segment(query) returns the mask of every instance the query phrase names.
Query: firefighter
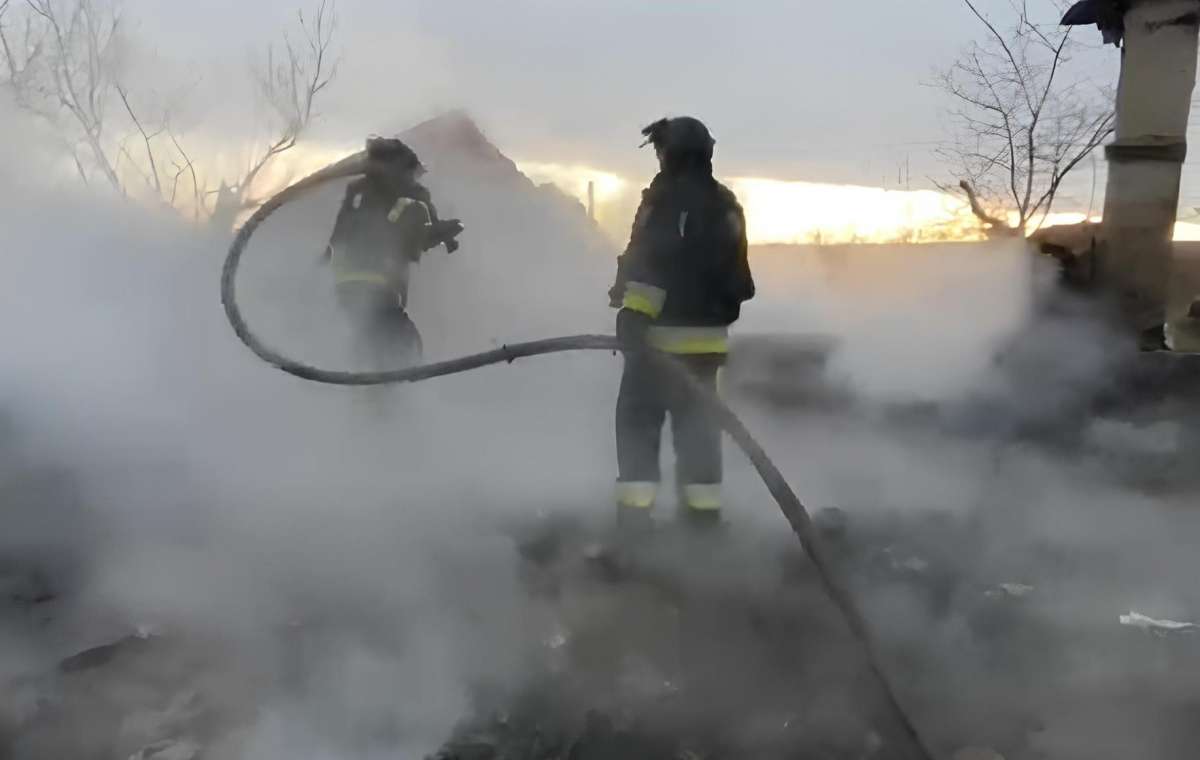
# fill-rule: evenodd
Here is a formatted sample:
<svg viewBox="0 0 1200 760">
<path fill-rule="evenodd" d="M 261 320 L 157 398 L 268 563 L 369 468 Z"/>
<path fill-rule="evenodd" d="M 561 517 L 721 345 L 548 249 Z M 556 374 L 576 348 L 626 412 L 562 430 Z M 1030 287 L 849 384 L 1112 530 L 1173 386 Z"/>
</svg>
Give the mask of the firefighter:
<svg viewBox="0 0 1200 760">
<path fill-rule="evenodd" d="M 417 180 L 426 171 L 415 153 L 400 139 L 372 137 L 366 143 L 367 169 L 365 176 L 348 185 L 326 253 L 333 270 L 338 302 L 354 327 L 357 338 L 357 352 L 378 370 L 418 360 L 422 349 L 420 333 L 407 314 L 410 267 L 428 250 L 443 244 L 450 253 L 458 248 L 456 237 L 464 230 L 459 220 L 439 220 L 428 190 Z"/>
<path fill-rule="evenodd" d="M 619 476 L 617 486 L 618 522 L 623 525 L 646 525 L 660 489 L 660 441 L 665 418 L 670 416 L 676 453 L 676 488 L 680 507 L 687 522 L 702 526 L 720 524 L 722 466 L 720 429 L 685 390 L 657 372 L 648 352 L 657 350 L 673 355 L 699 382 L 715 390 L 718 372 L 726 359 L 729 326 L 738 319 L 742 303 L 753 297 L 755 289 L 748 263 L 744 214 L 734 194 L 712 177 L 713 139 L 704 124 L 691 117 L 661 119 L 641 131 L 658 156 L 660 171 L 643 194 L 627 249 L 619 258 L 615 284 L 609 293 L 611 306 L 618 308 L 617 333 L 624 346 L 625 365 L 615 414 Z"/>
</svg>

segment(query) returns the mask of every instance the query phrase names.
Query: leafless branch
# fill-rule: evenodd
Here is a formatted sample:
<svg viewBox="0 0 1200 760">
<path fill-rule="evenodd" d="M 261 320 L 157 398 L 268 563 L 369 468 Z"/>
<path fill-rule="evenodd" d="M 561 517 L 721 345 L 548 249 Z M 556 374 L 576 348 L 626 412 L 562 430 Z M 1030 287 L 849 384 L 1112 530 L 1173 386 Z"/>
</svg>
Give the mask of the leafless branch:
<svg viewBox="0 0 1200 760">
<path fill-rule="evenodd" d="M 1052 62 L 1039 101 L 1030 116 L 1030 123 L 1027 133 L 1027 140 L 1028 162 L 1025 191 L 1021 203 L 1021 208 L 1028 209 L 1033 190 L 1035 167 L 1034 163 L 1036 151 L 1035 136 L 1047 100 L 1055 83 L 1055 79 L 1064 49 L 1070 39 L 1070 27 L 1062 35 L 1058 45 L 1052 47 Z M 1022 22 L 1032 27 L 1027 18 L 1023 16 Z M 1023 213 L 1022 224 L 1027 219 Z"/>
<path fill-rule="evenodd" d="M 71 157 L 78 174 L 85 186 L 90 184 L 87 174 L 81 162 L 77 151 L 73 150 L 71 152 Z"/>
<path fill-rule="evenodd" d="M 1029 17 L 1026 0 L 1009 0 L 1013 20 L 1003 28 L 980 11 L 978 0 L 963 0 L 963 4 L 984 27 L 983 40 L 971 44 L 936 82 L 956 103 L 947 110 L 952 135 L 937 151 L 959 176 L 958 190 L 966 195 L 974 214 L 986 224 L 996 226 L 1011 213 L 1018 228 L 1025 229 L 1031 221 L 1047 215 L 1066 176 L 1102 143 L 1113 127 L 1111 98 L 1086 92 L 1079 81 L 1066 79 L 1063 72 L 1073 45 L 1069 30 L 1058 32 L 1038 27 Z M 988 209 L 1007 208 L 1003 215 Z"/>
<path fill-rule="evenodd" d="M 1001 230 L 1008 229 L 1009 225 L 1004 221 L 990 214 L 981 204 L 974 188 L 968 180 L 961 180 L 959 186 L 966 195 L 972 211 L 976 217 L 985 223 L 997 229 Z"/>
<path fill-rule="evenodd" d="M 274 139 L 251 165 L 237 185 L 243 203 L 249 203 L 249 194 L 260 174 L 273 159 L 295 147 L 314 119 L 316 99 L 336 78 L 339 62 L 331 53 L 338 24 L 334 0 L 320 0 L 312 17 L 301 11 L 297 12 L 298 41 L 294 42 L 292 36 L 284 32 L 281 44 L 282 57 L 278 56 L 276 44 L 268 46 L 265 66 L 256 73 L 261 100 L 273 111 L 278 125 L 278 133 Z"/>
<path fill-rule="evenodd" d="M 2 43 L 11 83 L 18 89 L 17 101 L 24 109 L 53 121 L 59 112 L 67 115 L 77 128 L 89 150 L 92 160 L 100 169 L 114 189 L 123 193 L 122 184 L 103 142 L 105 127 L 105 107 L 112 85 L 110 63 L 120 21 L 119 13 L 98 7 L 94 0 L 74 0 L 62 11 L 50 0 L 26 0 L 24 54 L 21 62 L 8 35 L 4 33 Z"/>
<path fill-rule="evenodd" d="M 144 196 L 150 193 L 186 214 L 188 186 L 196 219 L 208 213 L 209 194 L 203 168 L 185 148 L 185 141 L 172 126 L 169 106 L 156 111 L 121 74 L 120 63 L 127 33 L 115 0 L 0 0 L 0 86 L 8 88 L 21 109 L 47 123 L 84 184 L 101 175 L 116 192 Z M 319 115 L 320 99 L 337 76 L 339 61 L 334 45 L 338 30 L 336 0 L 311 0 L 313 7 L 297 14 L 290 30 L 267 49 L 266 66 L 256 70 L 259 97 L 268 115 L 267 140 L 256 148 L 239 183 L 233 185 L 235 206 L 254 203 L 251 196 L 272 162 L 297 146 Z"/>
<path fill-rule="evenodd" d="M 1014 129 L 1012 110 L 1000 96 L 995 85 L 992 81 L 977 54 L 972 54 L 972 59 L 977 68 L 978 75 L 1001 112 L 1003 123 L 1003 133 L 1004 143 L 1010 159 L 1007 165 L 1009 176 L 1009 185 L 1014 201 L 1020 202 L 1017 186 L 1017 136 Z"/>
<path fill-rule="evenodd" d="M 128 150 L 127 141 L 122 141 L 119 145 L 117 151 L 119 157 L 124 157 L 128 162 L 139 174 L 148 187 L 153 187 L 153 181 L 148 173 L 141 166 Z"/>
<path fill-rule="evenodd" d="M 1042 218 L 1038 225 L 1039 229 L 1050 211 L 1059 188 L 1063 180 L 1077 165 L 1094 152 L 1115 129 L 1115 114 L 1111 111 L 1099 117 L 1091 134 L 1078 148 L 1073 156 L 1055 172 L 1046 191 L 1037 201 L 1029 211 L 1029 218 L 1034 218 L 1042 209 Z"/>
<path fill-rule="evenodd" d="M 962 0 L 971 11 L 984 25 L 1003 51 L 1012 67 L 1011 72 L 1015 77 L 1028 104 L 1032 107 L 1029 96 L 1029 89 L 1025 83 L 1025 67 L 1018 63 L 1016 57 L 1007 41 L 997 28 L 975 5 L 971 0 Z"/>
<path fill-rule="evenodd" d="M 143 140 L 149 168 L 149 174 L 153 181 L 153 186 L 161 198 L 163 190 L 152 143 L 152 135 L 148 134 L 131 105 L 126 90 L 120 85 L 116 85 L 116 90 L 124 106 L 127 113 Z"/>
<path fill-rule="evenodd" d="M 5 0 L 0 7 L 0 51 L 3 55 L 4 73 L 4 83 L 10 87 L 19 105 L 31 109 L 33 104 L 29 91 L 31 78 L 43 61 L 43 45 L 45 36 L 39 25 L 35 25 L 29 17 L 24 18 L 24 31 L 19 41 L 11 41 L 3 19 L 9 8 L 9 0 Z"/>
<path fill-rule="evenodd" d="M 174 147 L 182 159 L 182 167 L 190 173 L 193 191 L 193 199 L 195 217 L 198 221 L 203 207 L 202 195 L 194 163 L 181 144 L 178 138 L 173 131 L 168 128 L 167 133 L 171 140 Z M 177 181 L 180 174 L 176 174 Z"/>
<path fill-rule="evenodd" d="M 1051 51 L 1059 46 L 1035 24 L 1029 18 L 1027 1 L 1023 0 L 1019 10 L 1019 22 L 1020 26 L 1035 36 L 1041 44 Z M 1071 30 L 1068 28 L 1067 33 Z"/>
</svg>

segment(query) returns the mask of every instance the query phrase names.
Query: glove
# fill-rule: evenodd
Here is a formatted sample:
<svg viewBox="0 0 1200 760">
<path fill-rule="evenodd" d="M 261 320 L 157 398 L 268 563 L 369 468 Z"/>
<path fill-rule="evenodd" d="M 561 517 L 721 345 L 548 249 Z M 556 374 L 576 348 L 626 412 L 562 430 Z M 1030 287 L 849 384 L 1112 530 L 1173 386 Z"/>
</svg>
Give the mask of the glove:
<svg viewBox="0 0 1200 760">
<path fill-rule="evenodd" d="M 618 309 L 621 308 L 623 301 L 623 294 L 624 288 L 623 284 L 618 283 L 613 286 L 608 293 L 609 297 L 609 307 Z"/>
<path fill-rule="evenodd" d="M 653 321 L 649 316 L 630 309 L 621 309 L 618 313 L 616 321 L 616 334 L 619 341 L 626 350 L 641 350 L 645 348 L 647 340 L 647 334 Z"/>
<path fill-rule="evenodd" d="M 456 239 L 458 235 L 464 231 L 464 227 L 460 220 L 456 219 L 449 219 L 435 222 L 431 231 L 431 238 L 434 245 L 441 244 L 445 244 L 448 252 L 453 253 L 460 247 Z"/>
</svg>

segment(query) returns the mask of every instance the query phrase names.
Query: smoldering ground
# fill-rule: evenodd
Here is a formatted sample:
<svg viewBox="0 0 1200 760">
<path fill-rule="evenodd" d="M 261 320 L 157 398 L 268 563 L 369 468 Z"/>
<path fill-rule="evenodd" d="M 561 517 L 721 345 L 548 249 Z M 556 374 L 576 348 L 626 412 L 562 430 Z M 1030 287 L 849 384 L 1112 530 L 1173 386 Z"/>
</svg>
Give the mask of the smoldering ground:
<svg viewBox="0 0 1200 760">
<path fill-rule="evenodd" d="M 1184 409 L 1195 407 L 1194 395 L 1122 393 L 1121 386 L 1143 359 L 1132 359 L 1127 337 L 1110 327 L 1102 305 L 1077 299 L 1054 288 L 1054 272 L 1016 247 L 943 246 L 914 250 L 889 261 L 826 252 L 835 276 L 814 281 L 867 296 L 848 300 L 805 289 L 811 317 L 855 322 L 836 347 L 820 381 L 854 387 L 854 402 L 830 409 L 809 403 L 790 413 L 775 403 L 769 416 L 751 415 L 771 450 L 784 452 L 784 468 L 812 506 L 835 505 L 850 513 L 850 534 L 859 522 L 859 592 L 899 668 L 912 673 L 914 711 L 932 710 L 925 724 L 933 734 L 948 723 L 1009 753 L 1043 751 L 1050 757 L 1188 756 L 1194 735 L 1179 711 L 1197 682 L 1180 671 L 1195 653 L 1187 642 L 1163 641 L 1118 627 L 1119 614 L 1151 607 L 1159 618 L 1194 619 L 1197 600 L 1187 581 L 1197 526 L 1190 508 L 1197 486 L 1184 457 L 1197 436 Z M 1012 734 L 1028 734 L 1027 747 L 1012 747 Z M 1103 715 L 1104 729 L 1089 724 Z"/>
<path fill-rule="evenodd" d="M 120 204 L 98 205 L 78 198 L 44 195 L 11 212 L 5 223 L 16 257 L 5 298 L 6 410 L 14 426 L 6 442 L 23 469 L 61 467 L 59 499 L 72 478 L 82 493 L 78 507 L 16 491 L 8 516 L 20 530 L 5 531 L 5 549 L 65 594 L 49 633 L 16 638 L 32 654 L 11 663 L 13 675 L 146 625 L 227 642 L 229 658 L 277 676 L 278 627 L 294 624 L 333 631 L 327 668 L 313 687 L 314 701 L 384 720 L 407 701 L 400 724 L 404 742 L 434 747 L 468 708 L 465 689 L 472 679 L 512 675 L 526 643 L 540 638 L 520 629 L 524 613 L 500 523 L 531 508 L 588 503 L 586 494 L 606 491 L 609 440 L 585 433 L 604 426 L 604 407 L 566 403 L 567 394 L 611 394 L 611 358 L 551 360 L 516 376 L 503 369 L 385 396 L 390 413 L 380 421 L 372 398 L 363 410 L 355 394 L 298 383 L 261 366 L 229 337 L 215 288 L 224 240 Z M 266 336 L 298 351 L 338 336 L 335 313 L 312 319 L 326 304 L 302 301 L 313 289 L 280 294 L 268 281 L 259 298 L 251 275 L 248 302 L 276 320 L 263 319 Z M 515 286 L 494 281 L 458 282 L 441 296 L 469 313 L 472 292 Z M 303 275 L 316 278 L 314 238 L 301 238 L 308 248 L 285 249 Z M 351 642 L 338 630 L 393 631 L 386 642 Z M 475 254 L 503 258 L 504 230 L 493 229 L 493 246 L 479 245 Z M 478 348 L 487 348 L 501 325 L 480 321 Z M 266 258 L 289 242 L 265 236 Z M 580 240 L 563 239 L 552 250 L 579 250 Z M 283 282 L 301 282 L 285 266 L 274 272 Z"/>
<path fill-rule="evenodd" d="M 546 514 L 605 524 L 613 465 L 610 418 L 619 363 L 605 354 L 559 356 L 375 394 L 308 385 L 262 366 L 234 340 L 218 307 L 217 276 L 225 240 L 154 212 L 37 186 L 3 204 L 8 266 L 0 312 L 4 356 L 4 555 L 14 601 L 4 611 L 0 732 L 7 755 L 128 757 L 163 739 L 196 739 L 212 757 L 414 757 L 435 750 L 463 718 L 502 705 L 544 673 L 568 673 L 553 707 L 576 713 L 672 703 L 681 660 L 705 665 L 685 672 L 708 706 L 726 709 L 723 727 L 763 757 L 782 752 L 793 728 L 846 734 L 850 752 L 871 750 L 860 664 L 798 556 L 765 490 L 735 452 L 729 452 L 730 537 L 702 552 L 667 540 L 651 564 L 657 583 L 622 587 L 592 580 L 569 550 L 532 569 L 514 548 L 514 527 Z M 1123 362 L 1118 343 L 1080 307 L 1030 322 L 1048 285 L 1021 247 L 985 246 L 820 253 L 829 268 L 806 277 L 756 258 L 763 298 L 747 312 L 744 332 L 831 333 L 839 340 L 823 378 L 852 399 L 842 407 L 767 407 L 733 383 L 729 394 L 811 507 L 837 506 L 849 513 L 849 565 L 905 701 L 939 748 L 1003 742 L 1012 756 L 1046 747 L 1054 757 L 1182 757 L 1174 705 L 1185 703 L 1197 686 L 1178 662 L 1189 650 L 1117 627 L 1123 611 L 1191 620 L 1194 519 L 1179 507 L 1194 495 L 1164 483 L 1153 493 L 1129 486 L 1111 462 L 1143 454 L 1174 458 L 1194 435 L 1178 420 L 1063 415 L 1062 425 L 1082 429 L 1071 446 L 1029 440 L 1011 421 L 1056 416 Z M 454 258 L 432 253 L 417 270 L 414 311 L 434 354 L 484 349 L 511 338 L 604 330 L 611 316 L 603 304 L 612 264 L 581 211 L 519 179 L 431 158 L 431 185 L 470 228 Z M 344 334 L 316 260 L 339 192 L 336 187 L 274 217 L 255 243 L 242 292 L 249 316 L 269 341 L 302 358 L 338 366 Z M 117 669 L 62 674 L 62 658 L 137 631 L 152 635 L 141 657 L 117 658 Z M 681 623 L 662 601 L 663 587 L 701 602 Z M 722 722 L 689 704 L 662 719 Z M 102 699 L 77 698 L 71 679 L 86 678 Z M 914 422 L 901 408 L 934 409 Z"/>
</svg>

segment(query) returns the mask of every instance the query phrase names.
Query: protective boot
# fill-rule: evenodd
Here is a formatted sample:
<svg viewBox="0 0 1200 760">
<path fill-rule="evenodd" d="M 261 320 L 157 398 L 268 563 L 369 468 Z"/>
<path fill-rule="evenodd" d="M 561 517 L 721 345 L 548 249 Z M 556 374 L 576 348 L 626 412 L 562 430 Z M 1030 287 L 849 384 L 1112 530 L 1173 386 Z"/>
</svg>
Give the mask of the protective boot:
<svg viewBox="0 0 1200 760">
<path fill-rule="evenodd" d="M 713 534 L 718 532 L 723 525 L 722 513 L 721 509 L 706 509 L 702 510 L 684 507 L 680 509 L 681 521 L 687 530 L 702 534 Z"/>
<path fill-rule="evenodd" d="M 722 523 L 721 483 L 692 483 L 690 484 L 681 484 L 678 489 L 678 506 L 681 520 L 686 528 L 701 533 L 712 533 L 719 529 Z"/>
<path fill-rule="evenodd" d="M 617 506 L 617 517 L 616 521 L 618 537 L 623 541 L 637 541 L 645 538 L 653 532 L 654 524 L 651 509 L 646 508 L 622 506 Z"/>
</svg>

